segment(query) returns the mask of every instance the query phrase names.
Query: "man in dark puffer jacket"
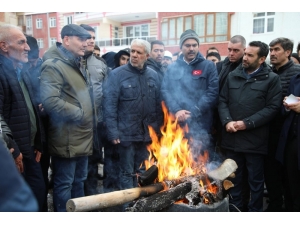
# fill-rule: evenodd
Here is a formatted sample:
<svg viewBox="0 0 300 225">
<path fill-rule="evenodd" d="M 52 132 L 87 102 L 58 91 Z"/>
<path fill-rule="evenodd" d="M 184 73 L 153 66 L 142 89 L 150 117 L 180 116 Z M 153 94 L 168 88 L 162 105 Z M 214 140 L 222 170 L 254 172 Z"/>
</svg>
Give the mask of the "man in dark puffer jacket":
<svg viewBox="0 0 300 225">
<path fill-rule="evenodd" d="M 34 193 L 38 201 L 40 210 L 42 210 L 44 199 L 45 187 L 40 161 L 42 149 L 42 143 L 44 140 L 40 118 L 38 104 L 35 100 L 32 86 L 27 72 L 21 71 L 22 65 L 19 63 L 26 63 L 28 60 L 28 51 L 30 50 L 25 37 L 20 28 L 12 25 L 2 25 L 0 28 L 0 111 L 12 132 L 16 145 L 13 146 L 14 150 L 13 155 L 18 168 Z"/>
</svg>

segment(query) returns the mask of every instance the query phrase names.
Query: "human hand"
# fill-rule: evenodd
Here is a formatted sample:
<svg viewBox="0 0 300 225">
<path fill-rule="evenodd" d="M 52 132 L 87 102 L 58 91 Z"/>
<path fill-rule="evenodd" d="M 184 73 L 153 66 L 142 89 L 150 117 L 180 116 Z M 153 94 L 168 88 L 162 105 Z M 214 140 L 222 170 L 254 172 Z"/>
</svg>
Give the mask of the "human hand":
<svg viewBox="0 0 300 225">
<path fill-rule="evenodd" d="M 111 143 L 115 144 L 115 145 L 120 143 L 120 140 L 118 139 L 116 139 L 111 141 L 113 142 Z"/>
<path fill-rule="evenodd" d="M 240 130 L 245 130 L 246 129 L 246 125 L 245 125 L 244 121 L 236 121 L 234 124 L 234 126 L 237 131 Z"/>
<path fill-rule="evenodd" d="M 236 132 L 237 130 L 235 127 L 235 123 L 237 122 L 234 121 L 232 121 L 226 124 L 226 131 L 230 133 Z"/>
<path fill-rule="evenodd" d="M 43 112 L 44 110 L 43 105 L 41 104 L 38 105 L 40 111 Z"/>
<path fill-rule="evenodd" d="M 191 117 L 191 112 L 186 110 L 180 110 L 176 112 L 175 116 L 178 120 L 179 122 L 183 122 L 187 120 L 187 119 Z"/>
<path fill-rule="evenodd" d="M 36 155 L 35 160 L 37 161 L 35 162 L 40 162 L 41 155 L 41 151 L 40 153 L 39 151 L 35 149 L 34 152 Z"/>
<path fill-rule="evenodd" d="M 23 162 L 22 161 L 23 157 L 21 152 L 20 154 L 17 158 L 13 159 L 15 160 L 15 165 L 16 163 L 17 168 L 21 174 L 22 173 L 24 172 Z"/>
<path fill-rule="evenodd" d="M 299 101 L 299 102 L 295 103 L 287 104 L 287 107 L 285 108 L 295 111 L 296 113 L 300 113 L 300 102 L 300 97 L 297 97 L 297 98 Z"/>
</svg>

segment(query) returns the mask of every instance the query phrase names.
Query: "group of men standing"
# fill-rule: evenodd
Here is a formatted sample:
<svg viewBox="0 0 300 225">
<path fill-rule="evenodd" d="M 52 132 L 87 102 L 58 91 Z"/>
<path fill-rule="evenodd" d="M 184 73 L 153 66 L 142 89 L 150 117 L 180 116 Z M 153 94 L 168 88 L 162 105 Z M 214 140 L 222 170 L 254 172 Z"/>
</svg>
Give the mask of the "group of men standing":
<svg viewBox="0 0 300 225">
<path fill-rule="evenodd" d="M 187 135 L 195 161 L 204 150 L 217 151 L 222 157 L 234 159 L 238 165 L 236 176 L 232 180 L 234 187 L 230 189 L 230 210 L 243 211 L 244 201 L 249 211 L 263 211 L 264 182 L 266 183 L 270 199 L 269 210 L 280 211 L 285 196 L 286 209 L 293 211 L 300 211 L 300 199 L 297 186 L 290 181 L 299 180 L 298 160 L 300 157 L 297 148 L 299 131 L 298 124 L 299 103 L 289 104 L 283 101 L 289 93 L 299 96 L 297 84 L 300 74 L 300 67 L 295 66 L 289 58 L 293 48 L 292 42 L 285 38 L 274 39 L 269 45 L 259 41 L 252 41 L 246 47 L 246 41 L 240 34 L 231 38 L 228 45 L 228 58 L 216 64 L 204 58 L 199 50 L 200 41 L 197 33 L 189 29 L 182 33 L 179 44 L 182 53 L 176 61 L 167 66 L 163 64 L 165 50 L 163 42 L 156 40 L 151 43 L 140 39 L 133 39 L 130 47 L 115 55 L 116 66 L 110 68 L 93 54 L 95 43 L 95 30 L 87 25 L 70 24 L 63 27 L 61 33 L 62 43 L 58 42 L 44 54 L 39 76 L 32 76 L 27 68 L 29 48 L 26 37 L 17 26 L 6 25 L 0 26 L 0 114 L 10 130 L 5 132 L 7 148 L 11 149 L 17 167 L 24 177 L 35 196 L 42 212 L 48 187 L 42 172 L 49 168 L 40 164 L 43 148 L 50 154 L 53 173 L 53 199 L 55 211 L 66 211 L 66 203 L 69 199 L 97 194 L 98 163 L 102 156 L 102 147 L 106 150 L 104 161 L 108 173 L 106 183 L 110 178 L 114 186 L 111 190 L 132 188 L 138 185 L 137 176 L 145 170 L 143 163 L 150 156 L 146 146 L 151 143 L 149 128 L 150 125 L 160 138 L 163 121 L 162 101 L 164 101 L 170 113 L 174 114 L 180 126 L 188 125 L 189 131 Z M 282 107 L 284 114 L 289 114 L 286 124 L 280 113 Z M 272 68 L 265 62 L 270 51 Z M 285 169 L 281 164 L 287 164 L 286 160 L 294 162 Z M 292 75 L 295 81 L 289 85 Z M 282 173 L 287 172 L 280 177 L 277 169 Z M 274 180 L 284 178 L 286 182 Z M 217 130 L 217 135 L 213 134 L 212 130 Z M 269 126 L 276 126 L 272 131 Z M 277 188 L 282 184 L 282 189 Z"/>
</svg>

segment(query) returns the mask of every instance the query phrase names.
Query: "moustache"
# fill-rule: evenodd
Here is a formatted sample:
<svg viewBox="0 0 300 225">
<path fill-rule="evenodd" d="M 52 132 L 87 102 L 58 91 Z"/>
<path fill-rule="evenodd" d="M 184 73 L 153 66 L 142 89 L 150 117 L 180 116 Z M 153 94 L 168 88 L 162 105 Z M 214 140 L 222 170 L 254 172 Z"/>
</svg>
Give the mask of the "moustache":
<svg viewBox="0 0 300 225">
<path fill-rule="evenodd" d="M 188 54 L 195 54 L 195 51 L 189 51 Z"/>
</svg>

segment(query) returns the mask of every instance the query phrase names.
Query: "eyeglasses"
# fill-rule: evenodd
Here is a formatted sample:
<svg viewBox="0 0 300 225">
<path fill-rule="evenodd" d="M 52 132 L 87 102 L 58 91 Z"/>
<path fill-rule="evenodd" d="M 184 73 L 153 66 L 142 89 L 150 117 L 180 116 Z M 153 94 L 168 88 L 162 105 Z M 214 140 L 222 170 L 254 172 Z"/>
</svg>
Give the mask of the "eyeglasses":
<svg viewBox="0 0 300 225">
<path fill-rule="evenodd" d="M 100 54 L 96 53 L 93 53 L 94 55 L 100 57 Z"/>
</svg>

